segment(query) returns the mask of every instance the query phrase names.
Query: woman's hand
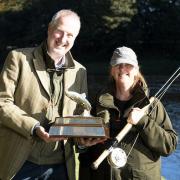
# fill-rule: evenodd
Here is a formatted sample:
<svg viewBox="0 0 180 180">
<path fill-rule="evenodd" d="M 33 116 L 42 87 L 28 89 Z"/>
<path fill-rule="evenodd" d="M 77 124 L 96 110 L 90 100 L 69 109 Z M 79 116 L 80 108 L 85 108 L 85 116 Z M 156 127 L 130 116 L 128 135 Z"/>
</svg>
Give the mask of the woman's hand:
<svg viewBox="0 0 180 180">
<path fill-rule="evenodd" d="M 131 124 L 136 125 L 144 115 L 144 110 L 139 108 L 133 108 L 129 115 L 128 120 L 127 118 L 127 122 Z"/>
</svg>

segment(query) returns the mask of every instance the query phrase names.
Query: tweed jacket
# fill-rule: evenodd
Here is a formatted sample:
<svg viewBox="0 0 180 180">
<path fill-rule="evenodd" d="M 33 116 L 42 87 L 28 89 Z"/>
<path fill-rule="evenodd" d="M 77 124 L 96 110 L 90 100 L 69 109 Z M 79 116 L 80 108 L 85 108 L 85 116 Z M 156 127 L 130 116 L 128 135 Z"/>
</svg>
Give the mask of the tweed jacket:
<svg viewBox="0 0 180 180">
<path fill-rule="evenodd" d="M 1 162 L 0 171 L 0 179 L 5 180 L 13 177 L 21 167 L 28 157 L 34 143 L 34 139 L 31 135 L 32 128 L 43 118 L 42 114 L 46 112 L 47 108 L 51 105 L 53 109 L 53 103 L 51 97 L 50 78 L 45 66 L 43 58 L 42 45 L 38 46 L 40 47 L 18 49 L 10 52 L 7 57 L 0 77 L 0 164 Z M 66 69 L 64 73 L 64 91 L 68 90 L 80 93 L 87 93 L 87 80 L 86 69 L 72 58 L 72 57 L 69 51 L 65 56 L 72 62 L 70 69 Z M 69 180 L 75 180 L 75 171 L 74 169 L 75 165 L 74 150 L 72 140 L 68 139 L 67 141 L 64 141 L 65 146 L 65 160 L 67 165 Z M 66 96 L 63 94 L 62 104 L 63 102 L 62 116 L 73 115 L 75 110 L 76 110 L 77 104 Z"/>
</svg>

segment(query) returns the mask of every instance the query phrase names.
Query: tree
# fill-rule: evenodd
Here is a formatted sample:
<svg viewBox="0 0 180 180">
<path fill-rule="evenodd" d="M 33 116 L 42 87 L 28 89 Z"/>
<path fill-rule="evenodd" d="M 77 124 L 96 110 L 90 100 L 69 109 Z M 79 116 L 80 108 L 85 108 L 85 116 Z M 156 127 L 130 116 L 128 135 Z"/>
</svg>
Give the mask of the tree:
<svg viewBox="0 0 180 180">
<path fill-rule="evenodd" d="M 170 55 L 175 54 L 179 51 L 180 45 L 180 30 L 179 32 L 180 26 L 180 1 L 178 0 L 171 1 L 167 0 L 158 0 L 160 1 L 152 0 L 138 0 L 137 3 L 138 12 L 136 16 L 133 18 L 132 22 L 131 27 L 129 30 L 129 34 L 130 34 L 128 41 L 132 43 L 133 43 L 141 44 L 141 46 L 149 51 L 151 50 L 155 53 L 162 53 L 166 55 Z M 131 30 L 132 33 L 130 33 Z"/>
</svg>

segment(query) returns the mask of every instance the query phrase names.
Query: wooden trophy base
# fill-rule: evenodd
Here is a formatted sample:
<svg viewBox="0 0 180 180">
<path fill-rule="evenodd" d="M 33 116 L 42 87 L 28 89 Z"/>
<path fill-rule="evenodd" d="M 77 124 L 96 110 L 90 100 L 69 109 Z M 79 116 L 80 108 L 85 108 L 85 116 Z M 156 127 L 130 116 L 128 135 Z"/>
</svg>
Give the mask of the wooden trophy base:
<svg viewBox="0 0 180 180">
<path fill-rule="evenodd" d="M 109 133 L 108 129 L 104 124 L 102 118 L 98 117 L 94 117 L 78 116 L 70 116 L 66 117 L 57 117 L 55 122 L 50 128 L 49 133 L 51 137 L 83 137 L 87 138 L 88 137 L 97 138 L 101 137 L 101 138 L 105 137 L 107 138 L 109 137 Z"/>
</svg>

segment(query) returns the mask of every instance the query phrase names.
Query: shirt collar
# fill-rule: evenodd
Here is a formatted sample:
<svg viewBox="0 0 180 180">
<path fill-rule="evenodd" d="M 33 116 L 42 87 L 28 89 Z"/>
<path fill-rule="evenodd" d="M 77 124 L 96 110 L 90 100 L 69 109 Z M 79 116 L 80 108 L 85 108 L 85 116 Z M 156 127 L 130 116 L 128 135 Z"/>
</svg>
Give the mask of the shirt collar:
<svg viewBox="0 0 180 180">
<path fill-rule="evenodd" d="M 62 69 L 66 69 L 70 68 L 70 69 L 75 67 L 74 61 L 72 56 L 70 52 L 69 52 L 64 56 L 63 57 L 55 66 L 54 62 L 55 61 L 51 58 L 47 52 L 47 41 L 45 40 L 42 45 L 43 54 L 45 63 L 46 65 L 47 71 L 62 71 Z"/>
<path fill-rule="evenodd" d="M 59 69 L 63 67 L 65 64 L 65 57 L 64 56 L 57 62 L 59 63 L 55 64 L 55 69 Z"/>
</svg>

